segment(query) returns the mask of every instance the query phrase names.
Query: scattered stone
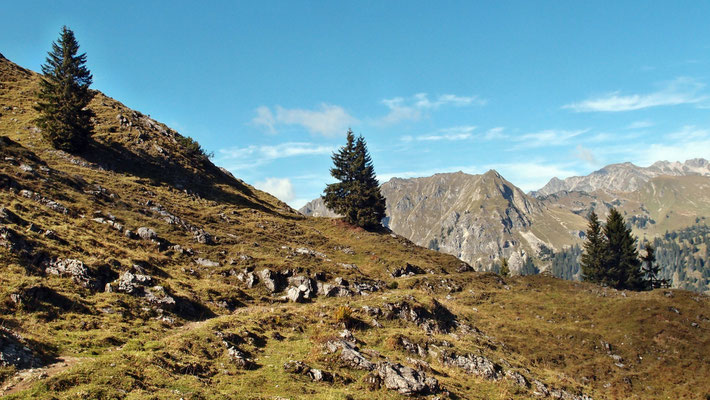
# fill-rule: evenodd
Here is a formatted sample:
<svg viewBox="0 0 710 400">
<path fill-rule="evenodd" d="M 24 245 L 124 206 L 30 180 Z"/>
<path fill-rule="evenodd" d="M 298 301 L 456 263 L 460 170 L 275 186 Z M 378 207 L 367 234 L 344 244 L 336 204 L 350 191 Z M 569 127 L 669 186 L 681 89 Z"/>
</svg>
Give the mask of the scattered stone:
<svg viewBox="0 0 710 400">
<path fill-rule="evenodd" d="M 139 227 L 137 231 L 138 236 L 142 239 L 147 240 L 154 240 L 158 238 L 157 234 L 153 229 L 145 227 Z"/>
<path fill-rule="evenodd" d="M 407 263 L 404 267 L 400 267 L 391 272 L 391 276 L 396 278 L 398 277 L 418 275 L 419 274 L 423 274 L 424 272 L 420 267 Z"/>
<path fill-rule="evenodd" d="M 357 345 L 353 342 L 342 340 L 336 340 L 332 341 L 327 341 L 326 346 L 327 350 L 331 353 L 341 350 L 340 360 L 352 368 L 364 370 L 372 370 L 376 367 L 359 352 Z"/>
<path fill-rule="evenodd" d="M 281 275 L 272 271 L 267 268 L 265 268 L 258 273 L 259 277 L 266 287 L 271 293 L 275 293 L 282 290 L 282 281 L 283 279 Z"/>
<path fill-rule="evenodd" d="M 510 381 L 519 386 L 526 388 L 530 387 L 530 383 L 527 380 L 521 373 L 511 370 L 507 370 L 505 373 L 505 378 Z"/>
<path fill-rule="evenodd" d="M 206 267 L 219 267 L 220 263 L 208 259 L 198 258 L 195 261 L 195 263 L 201 266 Z"/>
<path fill-rule="evenodd" d="M 384 385 L 391 390 L 395 390 L 404 395 L 422 395 L 438 393 L 441 389 L 437 380 L 433 377 L 427 377 L 425 373 L 397 363 L 385 362 L 377 364 L 376 371 L 377 375 L 381 378 Z"/>
<path fill-rule="evenodd" d="M 176 303 L 173 297 L 169 295 L 165 289 L 161 286 L 154 286 L 154 287 L 146 289 L 145 290 L 144 298 L 151 304 L 158 306 L 162 308 L 169 308 L 173 307 Z"/>
<path fill-rule="evenodd" d="M 46 273 L 64 277 L 68 276 L 72 278 L 74 282 L 86 288 L 94 288 L 95 283 L 90 275 L 88 268 L 81 261 L 74 259 L 62 259 L 58 258 L 44 262 L 44 270 Z"/>
<path fill-rule="evenodd" d="M 134 274 L 127 270 L 124 274 L 119 277 L 117 289 L 120 292 L 139 295 L 143 293 L 143 288 L 148 285 L 152 282 L 152 278 L 150 276 L 138 273 Z"/>
<path fill-rule="evenodd" d="M 284 369 L 285 371 L 293 374 L 304 375 L 310 378 L 314 382 L 333 382 L 334 378 L 332 373 L 313 368 L 300 361 L 291 360 L 284 364 Z"/>
<path fill-rule="evenodd" d="M 475 374 L 489 380 L 500 380 L 502 368 L 485 357 L 471 354 L 464 356 L 449 352 L 445 350 L 441 352 L 442 362 L 445 364 L 453 365 L 470 373 Z"/>
<path fill-rule="evenodd" d="M 207 232 L 203 230 L 199 231 L 195 234 L 195 239 L 198 243 L 202 244 L 211 245 L 215 244 L 213 236 Z"/>
<path fill-rule="evenodd" d="M 227 350 L 230 358 L 237 366 L 243 369 L 248 369 L 252 368 L 254 364 L 252 360 L 247 357 L 244 353 L 236 348 L 237 347 L 230 346 Z"/>
</svg>

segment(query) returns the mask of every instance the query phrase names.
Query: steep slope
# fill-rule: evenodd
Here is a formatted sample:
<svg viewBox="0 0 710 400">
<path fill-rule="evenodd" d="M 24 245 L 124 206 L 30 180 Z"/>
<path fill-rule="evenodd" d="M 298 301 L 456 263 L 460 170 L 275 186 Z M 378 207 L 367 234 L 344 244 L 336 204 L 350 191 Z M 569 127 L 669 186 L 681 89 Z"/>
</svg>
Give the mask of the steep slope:
<svg viewBox="0 0 710 400">
<path fill-rule="evenodd" d="M 366 232 L 330 219 L 304 218 L 279 201 L 220 170 L 177 133 L 99 93 L 90 106 L 96 114 L 96 134 L 88 152 L 74 156 L 48 148 L 33 125 L 32 96 L 38 76 L 0 58 L 0 314 L 0 393 L 11 399 L 260 399 L 264 398 L 353 399 L 407 398 L 418 394 L 432 398 L 500 399 L 563 398 L 694 398 L 710 392 L 706 355 L 710 352 L 710 321 L 707 317 L 708 297 L 676 290 L 629 294 L 543 276 L 507 278 L 473 272 L 457 258 L 422 248 L 397 235 Z M 520 210 L 520 221 L 540 204 L 508 198 Z M 490 191 L 516 192 L 492 175 Z"/>
<path fill-rule="evenodd" d="M 639 167 L 629 162 L 609 165 L 588 175 L 570 177 L 563 180 L 554 177 L 541 189 L 530 194 L 536 197 L 540 197 L 564 191 L 574 191 L 593 192 L 599 190 L 614 192 L 631 192 L 637 190 L 651 179 L 662 175 L 673 176 L 691 176 L 695 175 L 710 176 L 710 162 L 704 159 L 691 159 L 683 163 L 677 162 L 659 161 L 648 167 Z"/>
<path fill-rule="evenodd" d="M 549 208 L 543 203 L 526 194 L 492 170 L 482 175 L 471 175 L 460 172 L 454 173 L 436 174 L 430 177 L 407 179 L 394 178 L 382 184 L 381 189 L 387 202 L 386 223 L 389 228 L 419 245 L 451 254 L 465 261 L 485 269 L 490 267 L 500 255 L 509 256 L 512 270 L 519 271 L 528 257 L 537 257 L 546 249 L 556 249 L 578 242 L 585 223 L 583 218 L 562 208 Z M 317 216 L 335 216 L 326 208 L 321 199 L 316 199 L 300 210 L 303 214 Z"/>
</svg>

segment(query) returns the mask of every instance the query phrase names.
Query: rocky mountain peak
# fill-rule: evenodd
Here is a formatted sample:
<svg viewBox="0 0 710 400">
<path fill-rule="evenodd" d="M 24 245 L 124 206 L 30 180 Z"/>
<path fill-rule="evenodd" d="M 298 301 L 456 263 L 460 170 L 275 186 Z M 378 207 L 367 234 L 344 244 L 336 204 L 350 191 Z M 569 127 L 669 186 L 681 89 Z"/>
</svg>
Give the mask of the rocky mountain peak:
<svg viewBox="0 0 710 400">
<path fill-rule="evenodd" d="M 611 164 L 604 167 L 585 176 L 575 176 L 564 179 L 552 178 L 542 189 L 529 193 L 535 197 L 539 197 L 563 191 L 581 191 L 589 193 L 599 190 L 610 192 L 629 192 L 637 190 L 645 183 L 651 179 L 663 175 L 678 176 L 697 175 L 710 176 L 710 165 L 706 159 L 698 158 L 680 162 L 658 161 L 648 167 L 640 167 L 630 162 Z"/>
</svg>

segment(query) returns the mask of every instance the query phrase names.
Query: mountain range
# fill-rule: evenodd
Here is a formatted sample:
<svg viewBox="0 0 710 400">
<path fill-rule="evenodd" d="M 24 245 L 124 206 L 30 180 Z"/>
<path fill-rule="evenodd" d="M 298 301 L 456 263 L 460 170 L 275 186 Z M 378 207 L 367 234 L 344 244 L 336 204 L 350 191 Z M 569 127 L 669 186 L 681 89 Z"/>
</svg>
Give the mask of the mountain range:
<svg viewBox="0 0 710 400">
<path fill-rule="evenodd" d="M 437 174 L 430 177 L 405 179 L 394 178 L 381 185 L 381 190 L 387 201 L 386 226 L 419 245 L 451 254 L 483 270 L 494 269 L 498 257 L 507 257 L 514 272 L 520 272 L 527 260 L 532 259 L 541 271 L 549 269 L 549 252 L 555 252 L 582 242 L 587 223 L 585 218 L 593 210 L 604 219 L 611 207 L 615 207 L 624 213 L 638 237 L 650 239 L 666 232 L 689 227 L 710 217 L 710 164 L 703 158 L 684 162 L 657 162 L 647 169 L 630 163 L 614 164 L 585 176 L 561 180 L 554 178 L 540 190 L 526 194 L 494 171 L 479 175 L 456 173 Z M 320 198 L 305 205 L 300 212 L 306 215 L 334 217 Z"/>
<path fill-rule="evenodd" d="M 556 177 L 552 178 L 548 183 L 539 190 L 531 192 L 533 196 L 538 197 L 564 191 L 574 191 L 593 192 L 599 190 L 614 192 L 632 192 L 638 190 L 643 184 L 656 177 L 663 176 L 710 176 L 710 164 L 707 160 L 699 158 L 679 162 L 658 161 L 648 167 L 639 167 L 629 162 L 609 165 L 586 176 L 575 176 L 566 178 L 562 180 Z"/>
</svg>

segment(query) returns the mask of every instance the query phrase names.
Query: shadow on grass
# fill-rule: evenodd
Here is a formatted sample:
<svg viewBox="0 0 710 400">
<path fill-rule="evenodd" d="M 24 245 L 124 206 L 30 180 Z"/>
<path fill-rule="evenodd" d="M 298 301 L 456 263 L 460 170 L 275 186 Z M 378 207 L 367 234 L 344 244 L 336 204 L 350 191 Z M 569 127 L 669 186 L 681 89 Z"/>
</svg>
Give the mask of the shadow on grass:
<svg viewBox="0 0 710 400">
<path fill-rule="evenodd" d="M 101 166 L 105 169 L 124 174 L 128 174 L 147 179 L 154 185 L 165 184 L 181 189 L 189 189 L 206 199 L 255 209 L 272 214 L 277 214 L 269 203 L 257 199 L 255 194 L 249 187 L 225 173 L 205 158 L 192 157 L 193 168 L 188 168 L 174 159 L 154 156 L 139 149 L 128 149 L 120 143 L 91 140 L 87 150 L 81 154 L 88 161 Z M 236 189 L 239 193 L 230 193 L 218 187 L 220 183 Z"/>
</svg>

